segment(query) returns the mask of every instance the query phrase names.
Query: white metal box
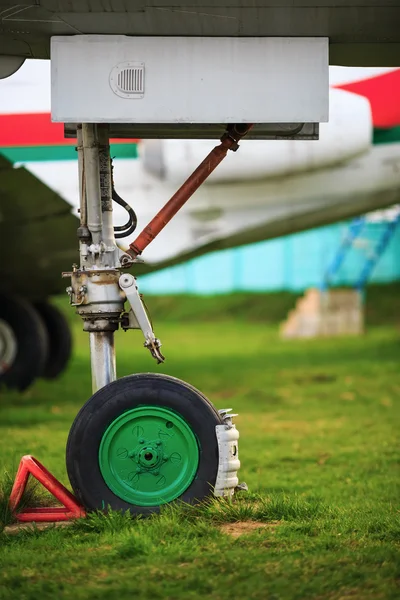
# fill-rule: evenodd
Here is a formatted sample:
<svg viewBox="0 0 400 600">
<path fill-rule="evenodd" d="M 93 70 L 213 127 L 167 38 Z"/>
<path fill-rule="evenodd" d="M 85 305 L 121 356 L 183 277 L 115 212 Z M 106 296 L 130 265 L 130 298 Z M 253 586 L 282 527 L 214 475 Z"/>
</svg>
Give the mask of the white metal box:
<svg viewBox="0 0 400 600">
<path fill-rule="evenodd" d="M 328 121 L 328 38 L 283 38 L 193 37 L 140 37 L 92 35 L 52 37 L 51 44 L 52 97 L 52 120 L 68 123 L 93 122 L 154 124 L 275 123 L 316 123 Z"/>
</svg>

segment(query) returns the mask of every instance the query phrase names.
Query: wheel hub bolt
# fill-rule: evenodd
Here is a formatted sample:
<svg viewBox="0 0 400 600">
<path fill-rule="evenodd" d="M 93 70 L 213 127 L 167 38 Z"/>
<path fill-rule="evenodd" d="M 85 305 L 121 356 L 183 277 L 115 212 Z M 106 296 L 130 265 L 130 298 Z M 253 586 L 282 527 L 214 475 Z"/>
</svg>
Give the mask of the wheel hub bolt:
<svg viewBox="0 0 400 600">
<path fill-rule="evenodd" d="M 139 443 L 142 444 L 146 443 L 145 442 L 145 441 L 142 437 L 140 440 L 139 438 Z"/>
<path fill-rule="evenodd" d="M 163 460 L 164 462 L 168 460 L 169 456 L 167 455 L 163 455 Z"/>
</svg>

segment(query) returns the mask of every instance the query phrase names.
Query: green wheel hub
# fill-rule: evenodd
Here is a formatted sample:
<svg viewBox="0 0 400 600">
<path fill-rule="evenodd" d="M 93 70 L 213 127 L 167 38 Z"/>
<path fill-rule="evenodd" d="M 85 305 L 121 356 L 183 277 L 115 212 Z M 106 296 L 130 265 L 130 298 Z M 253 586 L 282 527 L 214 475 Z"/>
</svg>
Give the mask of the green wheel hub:
<svg viewBox="0 0 400 600">
<path fill-rule="evenodd" d="M 112 492 L 125 501 L 138 506 L 155 506 L 170 502 L 179 497 L 191 484 L 196 474 L 199 462 L 199 448 L 197 440 L 191 428 L 183 418 L 168 408 L 153 406 L 141 406 L 124 413 L 112 422 L 103 435 L 99 450 L 99 466 L 105 482 Z"/>
</svg>

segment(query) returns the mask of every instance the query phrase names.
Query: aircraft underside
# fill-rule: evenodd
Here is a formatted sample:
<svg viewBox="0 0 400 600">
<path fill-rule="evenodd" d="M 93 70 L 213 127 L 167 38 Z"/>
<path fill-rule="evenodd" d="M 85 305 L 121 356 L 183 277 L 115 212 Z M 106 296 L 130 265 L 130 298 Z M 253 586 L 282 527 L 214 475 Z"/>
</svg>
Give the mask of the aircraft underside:
<svg viewBox="0 0 400 600">
<path fill-rule="evenodd" d="M 43 28 L 32 27 L 37 44 L 21 52 L 21 36 L 6 29 L 0 54 L 40 56 L 51 48 L 52 82 L 52 118 L 76 134 L 79 222 L 66 202 L 54 203 L 54 193 L 25 168 L 15 168 L 3 159 L 0 164 L 2 205 L 1 240 L 3 256 L 14 254 L 4 269 L 0 307 L 1 384 L 24 390 L 36 376 L 52 377 L 64 367 L 70 352 L 63 319 L 44 302 L 43 294 L 60 290 L 52 281 L 55 267 L 62 263 L 63 286 L 89 337 L 93 394 L 75 418 L 69 434 L 66 453 L 67 471 L 74 494 L 85 511 L 113 509 L 148 515 L 172 501 L 197 502 L 213 495 L 231 497 L 238 488 L 238 434 L 229 409 L 217 411 L 203 394 L 185 382 L 160 374 L 135 374 L 117 380 L 114 334 L 118 329 L 141 329 L 145 348 L 159 365 L 165 361 L 164 348 L 156 335 L 139 292 L 136 277 L 148 247 L 148 265 L 169 265 L 212 249 L 243 244 L 326 223 L 399 201 L 399 145 L 373 147 L 369 102 L 350 98 L 355 130 L 346 130 L 343 111 L 337 128 L 329 128 L 323 152 L 317 158 L 312 146 L 329 117 L 329 45 L 344 43 L 319 31 L 311 37 L 268 37 L 268 28 L 260 30 L 261 21 L 248 6 L 224 3 L 219 22 L 223 28 L 230 17 L 235 27 L 234 36 L 216 26 L 211 36 L 156 37 L 161 22 L 154 12 L 148 22 L 152 35 L 129 37 L 143 16 L 122 1 L 123 11 L 111 8 L 107 22 L 98 2 L 92 2 L 90 14 L 81 3 L 68 2 L 63 13 L 49 0 L 20 10 L 30 24 L 39 13 Z M 126 195 L 117 164 L 113 167 L 110 143 L 117 124 L 130 139 L 139 129 L 147 139 L 172 137 L 185 150 L 188 169 L 184 178 L 165 161 L 149 160 L 149 145 L 143 144 L 144 159 L 128 166 L 130 186 Z M 276 163 L 271 177 L 267 155 L 260 171 L 245 149 L 262 140 L 283 140 L 289 150 L 291 171 L 279 162 L 279 150 L 270 155 Z M 200 130 L 212 124 L 212 137 L 222 134 L 215 148 L 212 141 L 200 158 L 189 141 L 193 124 Z M 169 34 L 190 27 L 190 18 L 168 8 Z M 10 3 L 2 2 L 5 7 L 0 16 L 8 28 L 16 13 Z M 60 244 L 59 235 L 72 240 L 72 228 L 79 248 L 72 262 L 69 244 Z M 126 219 L 116 224 L 113 217 L 113 202 L 119 205 Z M 22 201 L 18 189 L 23 177 L 26 196 Z M 73 22 L 78 35 L 63 35 Z M 68 175 L 58 191 L 68 193 Z M 384 22 L 397 41 L 397 29 Z M 90 24 L 99 35 L 87 35 Z M 46 14 L 55 16 L 49 28 Z M 28 201 L 35 196 L 41 199 L 34 204 Z M 21 300 L 20 295 L 28 296 L 33 302 Z M 194 3 L 196 19 L 200 3 Z M 239 172 L 252 174 L 241 179 Z"/>
<path fill-rule="evenodd" d="M 217 4 L 196 0 L 172 3 L 159 0 L 144 3 L 138 0 L 111 0 L 105 4 L 102 0 L 71 0 L 65 3 L 54 0 L 30 0 L 16 5 L 13 0 L 0 0 L 0 20 L 2 31 L 0 54 L 19 57 L 48 59 L 50 55 L 50 37 L 56 35 L 97 34 L 143 36 L 239 36 L 243 37 L 266 36 L 300 37 L 305 36 L 330 37 L 330 47 L 331 63 L 349 66 L 398 66 L 400 41 L 398 25 L 400 21 L 400 7 L 392 2 L 383 3 L 379 0 L 371 0 L 362 4 L 352 1 L 329 4 L 317 0 L 305 3 L 291 0 L 254 0 L 250 3 L 245 0 L 241 1 L 220 0 Z"/>
</svg>

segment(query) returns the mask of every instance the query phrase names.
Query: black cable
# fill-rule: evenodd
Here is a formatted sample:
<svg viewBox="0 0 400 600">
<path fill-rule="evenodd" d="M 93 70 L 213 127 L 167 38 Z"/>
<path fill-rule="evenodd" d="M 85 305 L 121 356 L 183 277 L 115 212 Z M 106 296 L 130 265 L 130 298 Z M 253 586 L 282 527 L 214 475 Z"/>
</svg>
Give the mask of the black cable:
<svg viewBox="0 0 400 600">
<path fill-rule="evenodd" d="M 119 196 L 114 187 L 113 172 L 113 165 L 111 159 L 112 185 L 112 200 L 114 201 L 128 212 L 129 218 L 127 222 L 123 226 L 114 226 L 115 238 L 120 239 L 126 237 L 134 232 L 137 226 L 137 218 L 136 214 L 130 205 L 124 200 Z"/>
<path fill-rule="evenodd" d="M 112 198 L 116 203 L 122 207 L 128 212 L 129 216 L 129 220 L 123 225 L 114 227 L 114 231 L 122 232 L 128 229 L 132 229 L 133 232 L 136 228 L 137 224 L 137 218 L 135 213 L 133 209 L 129 206 L 127 202 L 122 199 L 118 194 L 114 188 L 112 190 Z"/>
</svg>

